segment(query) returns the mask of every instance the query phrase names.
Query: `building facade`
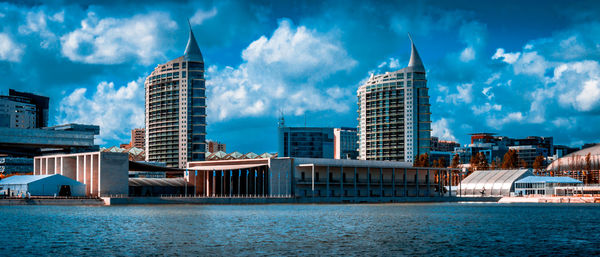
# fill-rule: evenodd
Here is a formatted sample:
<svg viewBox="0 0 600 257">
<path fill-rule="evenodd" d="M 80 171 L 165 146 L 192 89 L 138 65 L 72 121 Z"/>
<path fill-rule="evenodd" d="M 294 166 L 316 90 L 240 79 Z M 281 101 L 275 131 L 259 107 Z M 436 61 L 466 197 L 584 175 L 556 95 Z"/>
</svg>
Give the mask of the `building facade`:
<svg viewBox="0 0 600 257">
<path fill-rule="evenodd" d="M 221 151 L 226 152 L 226 144 L 210 140 L 209 140 L 207 141 L 206 142 L 206 151 L 207 153 L 211 153 Z"/>
<path fill-rule="evenodd" d="M 188 43 L 184 55 L 164 64 L 158 65 L 145 81 L 145 95 L 146 161 L 163 162 L 169 167 L 185 167 L 188 161 L 203 161 L 205 156 L 206 118 L 206 103 L 204 69 L 204 61 L 191 28 L 190 27 Z"/>
<path fill-rule="evenodd" d="M 334 159 L 357 159 L 358 155 L 358 136 L 356 128 L 333 128 L 334 138 Z"/>
<path fill-rule="evenodd" d="M 333 158 L 334 152 L 334 137 L 333 128 L 315 127 L 290 127 L 280 126 L 278 129 L 278 156 L 283 157 L 293 157 L 316 158 Z"/>
<path fill-rule="evenodd" d="M 27 129 L 32 128 L 36 128 L 37 126 L 36 120 L 37 116 L 37 110 L 35 105 L 31 103 L 29 99 L 21 97 L 15 96 L 0 96 L 0 127 L 11 128 L 22 128 Z"/>
<path fill-rule="evenodd" d="M 407 67 L 397 71 L 378 75 L 373 75 L 365 84 L 360 86 L 357 92 L 358 100 L 358 109 L 359 159 L 366 160 L 390 160 L 412 162 L 418 155 L 430 152 L 431 128 L 430 107 L 425 69 L 414 44 L 411 38 L 411 57 Z"/>
<path fill-rule="evenodd" d="M 453 152 L 456 147 L 460 147 L 460 144 L 454 141 L 443 140 L 439 140 L 439 138 L 437 137 L 431 137 L 431 151 L 449 152 Z"/>
</svg>

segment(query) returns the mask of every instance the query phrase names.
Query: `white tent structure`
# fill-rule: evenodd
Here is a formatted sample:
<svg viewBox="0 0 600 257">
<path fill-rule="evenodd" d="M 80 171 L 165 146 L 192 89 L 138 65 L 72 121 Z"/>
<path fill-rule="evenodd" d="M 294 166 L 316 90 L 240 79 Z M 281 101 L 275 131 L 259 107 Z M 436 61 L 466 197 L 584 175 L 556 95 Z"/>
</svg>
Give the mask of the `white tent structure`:
<svg viewBox="0 0 600 257">
<path fill-rule="evenodd" d="M 482 170 L 476 171 L 462 180 L 458 187 L 459 192 L 458 193 L 463 196 L 510 196 L 510 192 L 514 192 L 514 183 L 519 179 L 534 175 L 530 169 L 515 169 L 513 170 Z"/>
<path fill-rule="evenodd" d="M 24 196 L 28 193 L 32 196 L 85 196 L 85 184 L 79 182 L 59 174 L 54 174 L 52 175 L 29 175 L 13 176 L 0 180 L 0 195 L 20 196 Z"/>
</svg>

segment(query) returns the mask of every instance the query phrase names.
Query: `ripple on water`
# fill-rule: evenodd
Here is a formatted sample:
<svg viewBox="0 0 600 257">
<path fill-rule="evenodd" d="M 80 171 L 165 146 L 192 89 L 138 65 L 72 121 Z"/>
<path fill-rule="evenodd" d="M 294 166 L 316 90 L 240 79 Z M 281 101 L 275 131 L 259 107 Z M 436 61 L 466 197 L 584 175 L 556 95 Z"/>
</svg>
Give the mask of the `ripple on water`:
<svg viewBox="0 0 600 257">
<path fill-rule="evenodd" d="M 129 256 L 152 255 L 385 255 L 510 255 L 599 255 L 600 217 L 600 205 L 510 205 L 488 204 L 390 204 L 386 205 L 293 205 L 145 206 L 88 207 L 78 206 L 0 206 L 3 219 L 2 232 L 11 242 L 0 244 L 0 252 L 12 256 L 35 255 L 114 255 Z"/>
</svg>

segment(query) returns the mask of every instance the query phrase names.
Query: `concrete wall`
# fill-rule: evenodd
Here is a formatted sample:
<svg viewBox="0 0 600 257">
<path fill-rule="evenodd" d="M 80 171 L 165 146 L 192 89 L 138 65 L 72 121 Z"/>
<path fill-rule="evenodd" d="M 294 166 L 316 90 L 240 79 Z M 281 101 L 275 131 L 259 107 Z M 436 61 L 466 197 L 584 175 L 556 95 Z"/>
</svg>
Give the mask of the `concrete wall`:
<svg viewBox="0 0 600 257">
<path fill-rule="evenodd" d="M 277 196 L 292 195 L 292 185 L 291 181 L 293 177 L 292 160 L 287 158 L 285 159 L 269 159 L 269 171 L 270 175 L 269 180 L 269 196 Z"/>
<path fill-rule="evenodd" d="M 34 175 L 60 174 L 67 177 L 85 184 L 85 195 L 90 196 L 128 195 L 128 178 L 129 162 L 127 153 L 95 152 L 87 152 L 89 153 L 66 154 L 34 157 Z"/>
</svg>

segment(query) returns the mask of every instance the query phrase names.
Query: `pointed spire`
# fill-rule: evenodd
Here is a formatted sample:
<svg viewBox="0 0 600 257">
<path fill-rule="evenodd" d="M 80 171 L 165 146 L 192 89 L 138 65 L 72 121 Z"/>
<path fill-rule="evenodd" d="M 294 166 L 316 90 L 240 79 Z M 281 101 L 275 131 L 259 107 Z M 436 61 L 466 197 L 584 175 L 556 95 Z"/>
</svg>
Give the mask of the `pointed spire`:
<svg viewBox="0 0 600 257">
<path fill-rule="evenodd" d="M 411 36 L 409 32 L 408 35 L 408 36 L 411 42 L 411 55 L 408 67 L 414 67 L 412 68 L 416 71 L 425 71 L 425 69 L 421 59 L 415 46 Z"/>
<path fill-rule="evenodd" d="M 192 61 L 198 61 L 203 62 L 203 58 L 193 33 L 191 25 L 188 18 L 189 32 L 189 37 L 186 48 L 184 54 L 184 56 L 185 60 Z"/>
</svg>

